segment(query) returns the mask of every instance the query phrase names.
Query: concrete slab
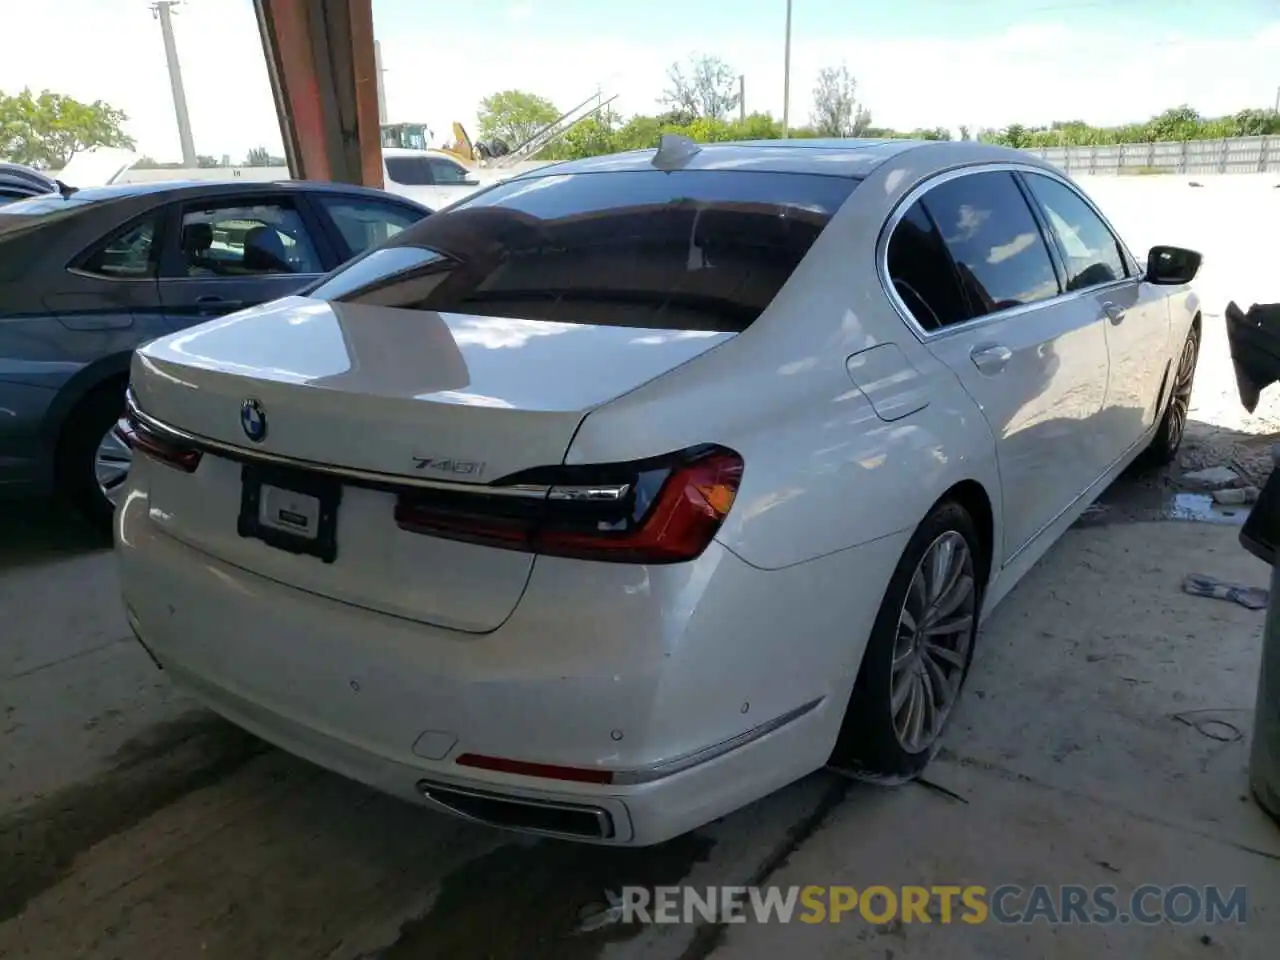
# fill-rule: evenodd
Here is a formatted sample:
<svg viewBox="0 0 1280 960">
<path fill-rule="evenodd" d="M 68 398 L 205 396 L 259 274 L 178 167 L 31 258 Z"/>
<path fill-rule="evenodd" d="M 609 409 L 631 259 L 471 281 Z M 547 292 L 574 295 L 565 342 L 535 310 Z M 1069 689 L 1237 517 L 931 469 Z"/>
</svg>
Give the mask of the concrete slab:
<svg viewBox="0 0 1280 960">
<path fill-rule="evenodd" d="M 1227 603 L 1185 596 L 1178 588 L 1190 555 L 1200 573 L 1261 584 L 1266 568 L 1236 546 L 1232 527 L 1155 522 L 1074 530 L 1009 598 L 983 633 L 970 684 L 944 754 L 922 784 L 884 791 L 816 775 L 718 823 L 658 849 L 622 851 L 527 840 L 460 823 L 377 795 L 267 747 L 219 720 L 136 686 L 150 662 L 125 644 L 6 680 L 5 695 L 40 719 L 11 732 L 5 755 L 21 756 L 26 781 L 55 783 L 41 799 L 9 797 L 0 814 L 0 954 L 36 958 L 327 957 L 651 958 L 752 955 L 784 945 L 811 955 L 928 956 L 1029 956 L 1059 949 L 1175 958 L 1207 934 L 1222 956 L 1252 957 L 1277 932 L 1273 917 L 1253 904 L 1280 903 L 1280 832 L 1241 796 L 1261 615 Z M 856 925 L 731 928 L 607 925 L 583 932 L 621 886 L 825 883 L 1097 883 L 1247 883 L 1250 911 L 1248 929 L 1088 928 L 875 929 Z M 79 720 L 115 707 L 145 731 L 124 743 L 73 733 Z M 92 776 L 67 777 L 65 765 L 93 756 Z M 74 694 L 57 701 L 58 682 Z"/>
</svg>

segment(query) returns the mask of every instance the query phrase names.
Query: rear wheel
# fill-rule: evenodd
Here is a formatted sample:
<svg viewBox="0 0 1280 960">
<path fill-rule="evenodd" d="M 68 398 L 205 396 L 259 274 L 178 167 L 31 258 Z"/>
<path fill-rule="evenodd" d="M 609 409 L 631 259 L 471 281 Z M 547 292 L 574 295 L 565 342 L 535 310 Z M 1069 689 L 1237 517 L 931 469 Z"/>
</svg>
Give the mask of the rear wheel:
<svg viewBox="0 0 1280 960">
<path fill-rule="evenodd" d="M 114 508 L 113 498 L 123 488 L 131 463 L 131 452 L 112 432 L 123 411 L 126 385 L 122 380 L 101 385 L 84 397 L 71 413 L 64 428 L 58 450 L 57 479 L 60 494 L 70 503 L 102 534 L 109 536 Z"/>
<path fill-rule="evenodd" d="M 1164 416 L 1147 452 L 1148 460 L 1159 465 L 1171 463 L 1176 457 L 1185 433 L 1198 358 L 1199 331 L 1193 326 L 1189 332 L 1174 372 L 1170 396 Z"/>
<path fill-rule="evenodd" d="M 887 779 L 909 779 L 921 771 L 936 752 L 942 734 L 958 698 L 971 661 L 985 582 L 984 554 L 971 517 L 959 504 L 947 501 L 937 505 L 912 536 L 892 576 L 873 627 L 830 765 L 841 770 Z"/>
</svg>

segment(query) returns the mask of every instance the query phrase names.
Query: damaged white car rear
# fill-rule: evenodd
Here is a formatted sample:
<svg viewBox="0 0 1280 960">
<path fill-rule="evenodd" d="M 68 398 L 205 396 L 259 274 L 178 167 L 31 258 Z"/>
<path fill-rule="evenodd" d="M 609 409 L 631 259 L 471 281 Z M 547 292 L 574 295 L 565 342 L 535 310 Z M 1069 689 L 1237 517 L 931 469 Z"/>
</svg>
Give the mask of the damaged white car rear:
<svg viewBox="0 0 1280 960">
<path fill-rule="evenodd" d="M 1050 168 L 1020 154 L 982 145 L 844 141 L 705 146 L 670 140 L 660 149 L 551 166 L 487 189 L 409 229 L 307 292 L 160 339 L 137 352 L 123 437 L 139 452 L 115 521 L 125 603 L 135 633 L 172 679 L 233 721 L 292 752 L 393 794 L 493 825 L 592 842 L 645 845 L 685 833 L 829 763 L 895 778 L 916 775 L 935 752 L 971 660 L 977 621 L 1128 462 L 1148 448 L 1165 457 L 1181 438 L 1198 333 L 1194 253 L 1164 248 L 1145 273 L 1080 193 Z"/>
</svg>

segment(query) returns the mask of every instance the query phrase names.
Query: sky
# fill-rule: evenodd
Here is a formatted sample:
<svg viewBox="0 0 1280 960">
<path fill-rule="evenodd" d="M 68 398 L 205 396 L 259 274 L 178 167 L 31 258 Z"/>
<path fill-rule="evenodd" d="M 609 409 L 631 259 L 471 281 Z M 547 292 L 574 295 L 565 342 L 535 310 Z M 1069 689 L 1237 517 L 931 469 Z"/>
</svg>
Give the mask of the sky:
<svg viewBox="0 0 1280 960">
<path fill-rule="evenodd" d="M 817 73 L 822 67 L 848 65 L 875 124 L 895 128 L 1030 125 L 1071 118 L 1104 125 L 1140 120 L 1184 101 L 1207 115 L 1275 105 L 1280 76 L 1280 0 L 799 0 L 793 0 L 790 118 L 793 126 L 807 122 Z M 785 0 L 373 0 L 375 31 L 381 45 L 388 120 L 427 123 L 441 142 L 459 119 L 475 138 L 478 101 L 494 91 L 515 88 L 541 94 L 565 111 L 601 90 L 624 115 L 657 112 L 669 64 L 696 54 L 716 54 L 745 77 L 747 110 L 783 115 Z M 147 0 L 45 0 L 42 19 L 54 26 L 31 31 L 23 44 L 7 39 L 0 60 L 0 92 L 47 88 L 86 101 L 102 99 L 125 111 L 140 152 L 159 160 L 178 160 L 180 150 L 160 30 Z M 185 0 L 177 10 L 174 26 L 197 152 L 239 162 L 259 145 L 279 155 L 281 141 L 251 0 Z M 30 11 L 23 0 L 0 0 L 0 23 L 10 11 Z"/>
</svg>

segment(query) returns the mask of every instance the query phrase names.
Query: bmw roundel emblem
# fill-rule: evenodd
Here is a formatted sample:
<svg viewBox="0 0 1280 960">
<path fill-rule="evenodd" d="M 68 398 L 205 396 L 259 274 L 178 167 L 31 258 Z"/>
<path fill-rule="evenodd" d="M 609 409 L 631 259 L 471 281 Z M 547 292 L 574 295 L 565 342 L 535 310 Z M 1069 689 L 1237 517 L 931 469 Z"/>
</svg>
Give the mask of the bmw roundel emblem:
<svg viewBox="0 0 1280 960">
<path fill-rule="evenodd" d="M 246 436 L 253 442 L 260 442 L 265 439 L 267 432 L 267 423 L 265 411 L 261 403 L 255 399 L 245 399 L 241 406 L 240 417 L 242 428 Z"/>
</svg>

